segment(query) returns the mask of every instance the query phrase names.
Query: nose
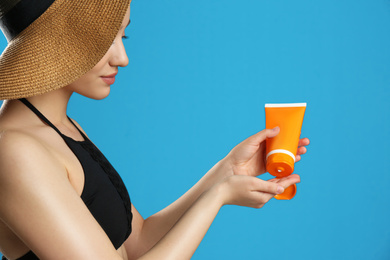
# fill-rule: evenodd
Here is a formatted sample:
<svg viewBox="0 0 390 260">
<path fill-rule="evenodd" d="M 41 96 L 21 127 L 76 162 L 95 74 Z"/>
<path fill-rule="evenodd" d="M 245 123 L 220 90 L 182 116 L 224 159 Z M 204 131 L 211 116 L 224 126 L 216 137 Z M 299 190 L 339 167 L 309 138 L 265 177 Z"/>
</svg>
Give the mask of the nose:
<svg viewBox="0 0 390 260">
<path fill-rule="evenodd" d="M 111 58 L 110 64 L 111 66 L 115 66 L 124 67 L 128 65 L 129 61 L 122 39 L 114 43 L 113 46 L 113 54 Z"/>
</svg>

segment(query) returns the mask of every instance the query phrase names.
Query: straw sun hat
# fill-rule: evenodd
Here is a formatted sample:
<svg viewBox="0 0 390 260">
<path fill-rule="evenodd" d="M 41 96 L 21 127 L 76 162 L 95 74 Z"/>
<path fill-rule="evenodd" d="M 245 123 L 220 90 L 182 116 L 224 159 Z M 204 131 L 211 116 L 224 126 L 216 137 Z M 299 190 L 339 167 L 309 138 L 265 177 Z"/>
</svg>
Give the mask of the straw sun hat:
<svg viewBox="0 0 390 260">
<path fill-rule="evenodd" d="M 42 94 L 66 86 L 93 68 L 105 54 L 111 45 L 119 29 L 131 0 L 0 0 L 0 27 L 9 42 L 0 59 L 0 100 L 22 98 Z"/>
</svg>

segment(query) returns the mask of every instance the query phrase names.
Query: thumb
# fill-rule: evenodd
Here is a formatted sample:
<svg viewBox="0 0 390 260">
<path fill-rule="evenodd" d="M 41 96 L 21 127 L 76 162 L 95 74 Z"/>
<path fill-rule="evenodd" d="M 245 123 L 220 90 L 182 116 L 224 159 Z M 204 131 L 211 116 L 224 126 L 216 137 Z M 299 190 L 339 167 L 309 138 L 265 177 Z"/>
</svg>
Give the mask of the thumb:
<svg viewBox="0 0 390 260">
<path fill-rule="evenodd" d="M 272 129 L 265 129 L 251 136 L 242 142 L 243 144 L 248 145 L 253 145 L 257 146 L 267 138 L 271 138 L 274 137 L 279 134 L 280 130 L 280 128 L 278 127 L 276 127 Z"/>
<path fill-rule="evenodd" d="M 269 182 L 273 182 L 276 183 L 284 188 L 286 188 L 292 185 L 300 182 L 300 176 L 297 174 L 292 174 L 286 177 L 280 178 L 276 178 L 268 180 Z"/>
</svg>

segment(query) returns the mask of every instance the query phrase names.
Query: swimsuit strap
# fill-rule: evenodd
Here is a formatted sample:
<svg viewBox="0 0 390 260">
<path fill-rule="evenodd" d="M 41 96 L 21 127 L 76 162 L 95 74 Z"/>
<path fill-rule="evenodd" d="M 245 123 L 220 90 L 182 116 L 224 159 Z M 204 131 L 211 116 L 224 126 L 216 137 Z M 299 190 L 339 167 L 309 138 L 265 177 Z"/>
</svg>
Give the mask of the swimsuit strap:
<svg viewBox="0 0 390 260">
<path fill-rule="evenodd" d="M 73 121 L 71 118 L 70 119 L 68 115 L 67 117 L 68 119 L 78 131 L 82 136 L 84 139 L 85 140 L 89 140 L 87 136 L 81 131 Z"/>
<path fill-rule="evenodd" d="M 26 99 L 24 98 L 20 99 L 18 99 L 22 102 L 43 121 L 48 125 L 53 128 L 56 132 L 62 136 L 62 134 L 47 118 L 36 108 Z"/>
<path fill-rule="evenodd" d="M 64 135 L 59 131 L 57 127 L 56 127 L 34 106 L 26 99 L 24 98 L 20 99 L 19 100 L 29 108 L 33 112 L 43 121 L 48 125 L 54 129 L 61 137 L 64 137 Z M 72 123 L 82 136 L 85 139 L 83 140 L 88 140 L 87 136 L 81 131 L 71 119 L 67 116 L 68 120 Z"/>
</svg>

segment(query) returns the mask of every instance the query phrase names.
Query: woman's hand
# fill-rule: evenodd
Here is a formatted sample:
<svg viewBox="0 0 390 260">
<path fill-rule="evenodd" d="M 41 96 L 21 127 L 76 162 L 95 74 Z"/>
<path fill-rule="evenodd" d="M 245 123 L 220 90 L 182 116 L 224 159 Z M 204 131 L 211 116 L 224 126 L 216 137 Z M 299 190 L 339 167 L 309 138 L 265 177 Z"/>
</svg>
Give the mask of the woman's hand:
<svg viewBox="0 0 390 260">
<path fill-rule="evenodd" d="M 266 159 L 265 148 L 266 144 L 265 142 L 266 138 L 270 138 L 274 137 L 279 133 L 280 129 L 278 127 L 271 129 L 265 129 L 258 133 L 248 138 L 242 142 L 232 149 L 230 153 L 222 160 L 228 164 L 232 174 L 235 175 L 240 175 L 257 176 L 266 172 Z M 303 138 L 299 141 L 296 158 L 296 162 L 301 161 L 301 155 L 306 153 L 307 150 L 306 147 L 310 142 L 308 138 Z"/>
<path fill-rule="evenodd" d="M 287 177 L 279 179 L 274 179 L 267 181 L 265 181 L 253 176 L 242 176 L 236 175 L 228 177 L 219 184 L 220 188 L 219 192 L 223 195 L 223 205 L 229 204 L 255 208 L 260 208 L 264 206 L 268 201 L 276 195 L 283 193 L 284 189 L 291 185 L 300 181 L 299 175 L 293 174 Z"/>
</svg>

